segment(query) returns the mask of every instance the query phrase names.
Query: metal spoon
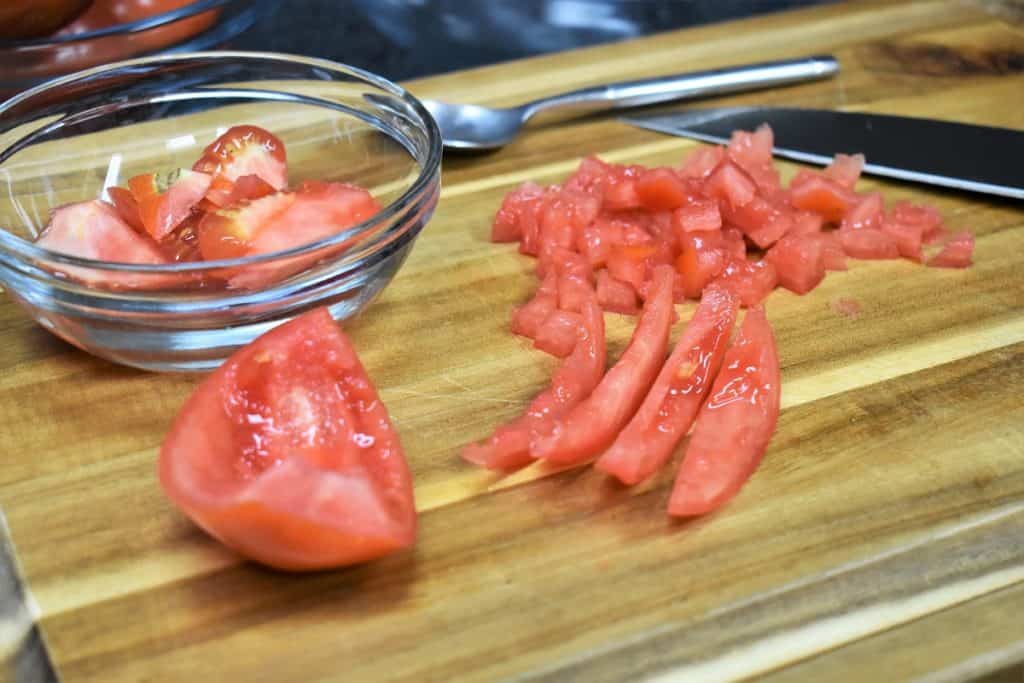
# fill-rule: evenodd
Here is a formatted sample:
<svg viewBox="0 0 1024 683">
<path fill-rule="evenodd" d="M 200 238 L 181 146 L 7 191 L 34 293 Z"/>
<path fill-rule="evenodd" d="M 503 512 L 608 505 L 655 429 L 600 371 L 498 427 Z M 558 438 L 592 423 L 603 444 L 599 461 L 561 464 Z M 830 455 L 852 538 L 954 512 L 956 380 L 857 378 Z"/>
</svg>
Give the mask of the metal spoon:
<svg viewBox="0 0 1024 683">
<path fill-rule="evenodd" d="M 492 108 L 467 104 L 454 104 L 428 100 L 423 104 L 438 122 L 445 148 L 463 150 L 484 150 L 498 148 L 510 142 L 530 118 L 541 111 L 564 108 L 583 113 L 648 105 L 658 103 L 769 87 L 829 77 L 838 72 L 840 64 L 831 56 L 814 56 L 808 58 L 762 63 L 591 87 L 537 100 L 513 108 Z"/>
</svg>

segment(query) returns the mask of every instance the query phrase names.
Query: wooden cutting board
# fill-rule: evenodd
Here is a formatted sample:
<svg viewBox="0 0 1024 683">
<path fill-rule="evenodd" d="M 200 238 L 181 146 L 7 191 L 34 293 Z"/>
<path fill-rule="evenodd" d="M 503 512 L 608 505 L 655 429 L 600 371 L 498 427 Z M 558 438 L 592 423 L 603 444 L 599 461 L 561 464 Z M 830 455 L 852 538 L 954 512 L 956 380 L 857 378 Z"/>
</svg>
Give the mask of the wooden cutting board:
<svg viewBox="0 0 1024 683">
<path fill-rule="evenodd" d="M 415 475 L 422 534 L 414 551 L 351 569 L 304 576 L 280 575 L 240 561 L 189 524 L 160 494 L 153 467 L 158 444 L 196 378 L 142 373 L 94 359 L 52 338 L 5 298 L 0 305 L 0 497 L 28 596 L 24 612 L 2 631 L 6 655 L 19 643 L 18 625 L 34 626 L 16 664 L 25 672 L 41 656 L 67 681 L 266 681 L 635 680 L 641 677 L 705 681 L 764 675 L 770 680 L 961 680 L 1024 662 L 1024 215 L 1019 204 L 895 183 L 865 182 L 890 197 L 936 203 L 954 225 L 977 233 L 976 265 L 967 271 L 930 270 L 905 262 L 856 262 L 804 298 L 777 291 L 767 303 L 783 366 L 783 413 L 764 464 L 738 498 L 717 515 L 687 523 L 670 523 L 663 514 L 672 472 L 635 491 L 615 486 L 588 469 L 558 473 L 533 468 L 503 479 L 461 463 L 458 449 L 518 412 L 545 383 L 554 362 L 508 332 L 508 311 L 533 291 L 532 261 L 488 240 L 490 220 L 504 193 L 524 180 L 560 182 L 586 153 L 619 162 L 674 163 L 695 144 L 634 129 L 604 117 L 577 121 L 543 122 L 501 153 L 445 161 L 442 202 L 407 263 L 379 301 L 348 327 L 397 424 Z M 930 116 L 1024 129 L 1024 31 L 1020 4 L 949 1 L 844 4 L 713 26 L 410 83 L 418 95 L 501 105 L 593 83 L 830 51 L 842 62 L 842 75 L 830 81 L 716 101 L 774 103 Z M 620 352 L 631 329 L 629 319 L 608 316 L 611 354 Z M 833 307 L 838 297 L 856 298 L 863 311 L 850 318 Z"/>
</svg>

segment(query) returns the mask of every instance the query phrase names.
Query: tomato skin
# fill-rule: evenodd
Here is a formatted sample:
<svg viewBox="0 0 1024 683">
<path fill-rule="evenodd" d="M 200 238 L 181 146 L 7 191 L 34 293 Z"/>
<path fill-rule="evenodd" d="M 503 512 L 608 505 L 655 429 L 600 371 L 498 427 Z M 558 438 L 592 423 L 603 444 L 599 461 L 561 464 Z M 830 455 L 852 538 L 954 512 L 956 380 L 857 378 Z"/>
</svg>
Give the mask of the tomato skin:
<svg viewBox="0 0 1024 683">
<path fill-rule="evenodd" d="M 392 427 L 386 410 L 350 342 L 323 307 L 280 325 L 235 353 L 199 385 L 183 406 L 162 445 L 159 458 L 159 479 L 165 494 L 194 522 L 243 556 L 275 568 L 298 571 L 324 569 L 367 561 L 412 545 L 416 537 L 417 519 L 411 477 L 398 436 Z"/>
<path fill-rule="evenodd" d="M 675 317 L 673 301 L 674 270 L 669 266 L 659 266 L 654 271 L 652 288 L 629 345 L 613 368 L 605 376 L 587 398 L 553 422 L 548 430 L 534 435 L 530 443 L 530 455 L 560 465 L 579 464 L 597 455 L 614 441 L 615 436 L 633 415 L 649 389 L 664 360 L 670 329 Z"/>
<path fill-rule="evenodd" d="M 520 468 L 533 462 L 530 452 L 530 443 L 535 433 L 547 432 L 553 419 L 571 409 L 591 393 L 603 376 L 606 359 L 605 332 L 603 315 L 595 296 L 581 308 L 580 335 L 573 350 L 554 373 L 549 387 L 534 398 L 524 414 L 510 422 L 499 426 L 489 438 L 480 443 L 467 445 L 462 454 L 465 460 L 490 469 L 507 470 Z"/>
<path fill-rule="evenodd" d="M 618 478 L 623 484 L 634 485 L 654 474 L 670 457 L 674 448 L 688 431 L 719 368 L 736 318 L 739 300 L 724 289 L 711 287 L 705 290 L 700 304 L 637 412 L 616 438 L 613 444 L 595 463 L 596 468 Z"/>
<path fill-rule="evenodd" d="M 780 371 L 774 336 L 763 309 L 759 307 L 748 310 L 737 338 L 728 349 L 708 397 L 698 414 L 694 431 L 679 469 L 668 506 L 668 514 L 683 517 L 707 514 L 732 499 L 750 477 L 762 459 L 776 426 L 780 408 Z"/>
</svg>

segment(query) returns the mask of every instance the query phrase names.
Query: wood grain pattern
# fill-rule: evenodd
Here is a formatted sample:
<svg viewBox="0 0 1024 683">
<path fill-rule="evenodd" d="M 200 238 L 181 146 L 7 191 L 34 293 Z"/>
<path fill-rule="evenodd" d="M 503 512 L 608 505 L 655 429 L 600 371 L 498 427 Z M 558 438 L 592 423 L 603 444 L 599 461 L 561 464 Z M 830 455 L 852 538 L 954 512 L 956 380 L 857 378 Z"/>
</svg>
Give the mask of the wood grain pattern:
<svg viewBox="0 0 1024 683">
<path fill-rule="evenodd" d="M 397 423 L 414 472 L 423 531 L 415 550 L 360 567 L 306 576 L 281 575 L 240 561 L 189 524 L 162 498 L 154 474 L 155 449 L 196 378 L 139 373 L 95 360 L 52 338 L 5 299 L 0 308 L 0 498 L 54 667 L 66 681 L 359 681 L 720 679 L 767 675 L 782 680 L 965 680 L 1024 661 L 1024 331 L 1024 213 L 1013 203 L 893 183 L 867 182 L 890 197 L 929 200 L 978 237 L 975 268 L 944 272 L 901 262 L 857 262 L 804 298 L 777 291 L 768 302 L 783 365 L 783 413 L 764 465 L 734 503 L 712 517 L 678 525 L 663 516 L 671 471 L 632 491 L 587 470 L 557 472 L 537 466 L 505 478 L 475 470 L 458 459 L 459 448 L 519 411 L 546 380 L 553 362 L 507 332 L 509 310 L 533 291 L 532 261 L 487 240 L 490 219 L 505 192 L 523 180 L 560 181 L 586 153 L 636 163 L 674 163 L 695 145 L 593 117 L 541 122 L 512 146 L 486 157 L 446 159 L 441 205 L 400 274 L 370 311 L 347 326 Z M 844 4 L 661 35 L 652 38 L 438 77 L 409 85 L 418 95 L 499 104 L 609 80 L 821 52 L 839 56 L 844 73 L 832 81 L 722 99 L 916 114 L 1024 128 L 1024 30 L 1004 4 L 935 1 Z M 611 314 L 608 325 L 611 354 L 623 349 L 632 321 Z M 856 320 L 839 315 L 830 306 L 837 297 L 854 297 L 864 309 Z"/>
</svg>

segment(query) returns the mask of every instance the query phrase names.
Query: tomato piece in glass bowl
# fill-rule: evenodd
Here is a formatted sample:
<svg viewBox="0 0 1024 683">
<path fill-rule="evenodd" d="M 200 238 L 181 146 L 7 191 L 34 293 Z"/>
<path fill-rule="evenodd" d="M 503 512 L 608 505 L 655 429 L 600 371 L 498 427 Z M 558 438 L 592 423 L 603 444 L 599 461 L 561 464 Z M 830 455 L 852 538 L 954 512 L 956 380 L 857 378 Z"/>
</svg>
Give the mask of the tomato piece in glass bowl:
<svg viewBox="0 0 1024 683">
<path fill-rule="evenodd" d="M 412 480 L 398 435 L 375 388 L 350 342 L 326 310 L 321 307 L 279 326 L 239 350 L 199 385 L 180 411 L 162 445 L 159 460 L 159 480 L 167 496 L 200 527 L 243 556 L 272 567 L 287 570 L 319 570 L 367 561 L 412 546 L 416 537 L 417 521 Z"/>
</svg>

